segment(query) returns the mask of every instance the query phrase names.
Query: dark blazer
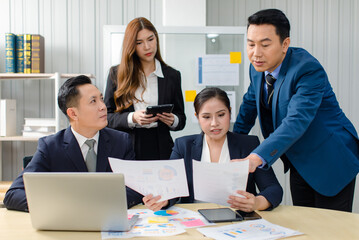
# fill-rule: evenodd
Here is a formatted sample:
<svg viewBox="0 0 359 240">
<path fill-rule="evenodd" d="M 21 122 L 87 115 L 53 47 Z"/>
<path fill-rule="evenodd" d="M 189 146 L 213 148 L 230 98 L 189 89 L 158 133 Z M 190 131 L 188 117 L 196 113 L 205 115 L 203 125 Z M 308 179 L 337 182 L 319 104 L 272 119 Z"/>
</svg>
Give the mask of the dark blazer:
<svg viewBox="0 0 359 240">
<path fill-rule="evenodd" d="M 359 170 L 359 143 L 358 136 L 354 127 L 340 108 L 325 71 L 318 61 L 304 49 L 298 48 L 289 48 L 282 64 L 278 78 L 275 83 L 272 108 L 272 116 L 274 132 L 270 134 L 266 128 L 267 123 L 263 121 L 261 114 L 261 89 L 264 73 L 256 71 L 251 64 L 250 69 L 250 78 L 251 82 L 247 92 L 244 96 L 234 128 L 234 132 L 247 134 L 255 123 L 255 119 L 258 115 L 264 138 L 266 138 L 253 152 L 264 158 L 267 163 L 266 167 L 270 167 L 276 160 L 284 154 L 302 177 L 315 191 L 326 196 L 334 196 L 356 177 Z"/>
<path fill-rule="evenodd" d="M 182 130 L 185 126 L 186 118 L 184 111 L 184 104 L 181 85 L 181 77 L 180 72 L 168 66 L 161 64 L 163 74 L 164 78 L 158 77 L 158 104 L 174 104 L 173 113 L 178 117 L 179 121 L 178 126 L 173 130 L 176 131 Z M 132 136 L 134 133 L 134 129 L 129 128 L 127 118 L 129 113 L 134 111 L 133 105 L 119 113 L 115 112 L 116 108 L 114 97 L 114 93 L 117 89 L 117 73 L 118 65 L 111 68 L 108 77 L 104 100 L 108 111 L 108 127 L 130 133 Z M 173 141 L 170 134 L 170 128 L 159 120 L 157 129 L 158 135 L 159 148 L 161 159 L 169 159 L 173 145 Z M 135 139 L 133 135 L 132 137 L 133 141 Z"/>
<path fill-rule="evenodd" d="M 181 203 L 193 203 L 194 201 L 193 178 L 192 159 L 199 161 L 201 160 L 203 141 L 204 134 L 193 135 L 187 136 L 176 139 L 174 147 L 171 155 L 171 159 L 184 159 L 190 196 L 181 198 Z M 254 173 L 250 173 L 248 177 L 247 187 L 246 191 L 255 195 L 262 195 L 272 204 L 271 208 L 274 208 L 279 205 L 282 200 L 283 191 L 271 167 L 267 170 L 257 169 Z M 255 147 L 259 145 L 259 141 L 258 137 L 239 134 L 228 132 L 227 134 L 227 138 L 230 156 L 231 159 L 238 159 L 246 157 Z M 256 189 L 256 184 L 260 192 L 257 194 Z"/>
<path fill-rule="evenodd" d="M 24 211 L 28 209 L 23 180 L 23 172 L 87 172 L 88 170 L 78 143 L 70 128 L 62 130 L 55 134 L 39 139 L 37 150 L 29 164 L 13 183 L 5 195 L 4 202 L 5 206 L 9 209 Z M 108 159 L 110 157 L 125 159 L 134 159 L 134 154 L 131 140 L 129 134 L 106 128 L 100 130 L 98 143 L 97 162 L 97 172 L 112 172 Z M 126 187 L 127 197 L 127 203 L 129 208 L 137 204 L 142 202 L 142 195 Z"/>
</svg>

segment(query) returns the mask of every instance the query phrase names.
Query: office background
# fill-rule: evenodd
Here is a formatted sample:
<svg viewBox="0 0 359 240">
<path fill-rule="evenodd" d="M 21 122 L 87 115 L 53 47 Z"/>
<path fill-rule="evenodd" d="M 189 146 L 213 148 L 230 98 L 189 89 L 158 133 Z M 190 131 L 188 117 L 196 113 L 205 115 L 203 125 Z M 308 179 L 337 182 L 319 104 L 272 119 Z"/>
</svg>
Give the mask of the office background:
<svg viewBox="0 0 359 240">
<path fill-rule="evenodd" d="M 135 17 L 143 16 L 152 21 L 155 25 L 176 26 L 245 26 L 247 17 L 260 9 L 269 8 L 278 8 L 285 12 L 291 23 L 291 45 L 305 48 L 319 60 L 326 70 L 341 107 L 358 131 L 359 127 L 359 111 L 356 103 L 359 102 L 359 83 L 356 72 L 359 65 L 359 1 L 355 0 L 180 0 L 24 0 L 0 0 L 0 57 L 0 72 L 5 72 L 5 55 L 4 44 L 6 31 L 17 34 L 24 33 L 42 34 L 45 38 L 45 72 L 78 73 L 90 73 L 96 76 L 95 83 L 102 91 L 104 87 L 103 52 L 103 25 L 125 25 Z M 17 98 L 18 106 L 17 124 L 19 131 L 22 126 L 24 117 L 54 117 L 54 101 L 53 82 L 33 80 L 27 81 L 1 81 L 1 98 Z M 3 142 L 3 180 L 13 180 L 21 170 L 23 155 L 33 155 L 38 143 L 12 142 Z M 281 162 L 277 161 L 275 165 L 275 171 L 285 191 L 283 204 L 291 204 L 288 182 L 288 177 L 283 174 Z M 354 212 L 359 213 L 359 197 L 354 198 Z M 254 134 L 261 135 L 257 126 L 253 131 Z M 357 183 L 355 195 L 358 196 L 359 188 Z"/>
</svg>

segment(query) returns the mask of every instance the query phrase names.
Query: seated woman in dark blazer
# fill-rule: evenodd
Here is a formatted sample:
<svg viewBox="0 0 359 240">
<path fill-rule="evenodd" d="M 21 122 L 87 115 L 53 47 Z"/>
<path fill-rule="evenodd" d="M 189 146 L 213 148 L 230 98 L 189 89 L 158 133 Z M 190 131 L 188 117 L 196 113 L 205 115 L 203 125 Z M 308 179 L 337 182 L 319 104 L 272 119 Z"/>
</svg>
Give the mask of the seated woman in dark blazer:
<svg viewBox="0 0 359 240">
<path fill-rule="evenodd" d="M 179 159 L 184 158 L 190 196 L 181 198 L 181 203 L 194 203 L 194 199 L 193 184 L 192 159 L 199 161 L 225 163 L 235 159 L 243 158 L 259 145 L 259 139 L 255 136 L 242 135 L 235 133 L 229 132 L 230 122 L 230 102 L 226 93 L 222 90 L 218 88 L 206 88 L 197 95 L 194 102 L 195 113 L 202 130 L 201 134 L 186 136 L 176 139 L 174 147 L 171 155 L 171 159 Z M 236 191 L 240 194 L 245 197 L 243 198 L 234 195 L 228 196 L 228 202 L 231 207 L 245 212 L 250 212 L 256 210 L 265 210 L 274 208 L 280 204 L 283 195 L 283 191 L 271 167 L 267 170 L 258 169 L 253 173 L 249 173 L 246 191 Z M 256 184 L 260 192 L 256 193 Z"/>
</svg>

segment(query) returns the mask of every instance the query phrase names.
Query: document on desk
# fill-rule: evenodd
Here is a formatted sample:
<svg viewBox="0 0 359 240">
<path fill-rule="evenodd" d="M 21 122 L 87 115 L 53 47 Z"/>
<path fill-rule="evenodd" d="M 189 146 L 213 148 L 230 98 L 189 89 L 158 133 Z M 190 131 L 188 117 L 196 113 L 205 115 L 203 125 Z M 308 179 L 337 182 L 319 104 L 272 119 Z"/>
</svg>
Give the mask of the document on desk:
<svg viewBox="0 0 359 240">
<path fill-rule="evenodd" d="M 227 225 L 219 227 L 205 228 L 198 228 L 196 229 L 207 237 L 215 239 L 226 240 L 240 239 L 243 240 L 277 239 L 291 236 L 302 235 L 303 233 L 271 223 L 263 219 L 255 220 L 247 221 L 240 223 Z"/>
<path fill-rule="evenodd" d="M 154 196 L 161 195 L 161 201 L 183 196 L 189 196 L 185 167 L 183 159 L 173 160 L 150 160 L 144 161 L 124 160 L 113 158 L 108 158 L 113 172 L 125 174 L 125 185 L 144 195 L 151 194 Z"/>
<path fill-rule="evenodd" d="M 238 190 L 246 190 L 248 175 L 249 160 L 239 162 L 219 163 L 209 163 L 193 160 L 193 174 L 194 196 L 196 200 L 215 203 L 227 206 L 230 206 L 227 202 L 229 195 L 235 195 L 240 196 L 235 192 Z"/>
</svg>

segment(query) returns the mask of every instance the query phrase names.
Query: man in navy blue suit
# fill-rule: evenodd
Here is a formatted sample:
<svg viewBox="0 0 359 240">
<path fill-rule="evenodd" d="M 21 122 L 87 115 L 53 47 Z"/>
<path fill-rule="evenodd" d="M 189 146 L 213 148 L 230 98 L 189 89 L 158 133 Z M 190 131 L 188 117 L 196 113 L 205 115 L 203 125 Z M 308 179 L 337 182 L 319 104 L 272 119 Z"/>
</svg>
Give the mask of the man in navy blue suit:
<svg viewBox="0 0 359 240">
<path fill-rule="evenodd" d="M 289 47 L 290 41 L 289 35 L 290 27 L 288 19 L 280 10 L 274 9 L 260 10 L 248 18 L 247 33 L 247 53 L 251 63 L 250 70 L 250 78 L 251 82 L 247 92 L 244 96 L 234 128 L 234 132 L 247 134 L 253 126 L 258 115 L 262 132 L 265 139 L 246 159 L 250 159 L 250 172 L 254 172 L 257 166 L 265 169 L 269 167 L 279 158 L 283 160 L 286 172 L 290 168 L 290 178 L 291 192 L 294 205 L 324 208 L 348 211 L 352 211 L 355 182 L 355 178 L 359 170 L 359 142 L 356 130 L 340 108 L 325 71 L 319 62 L 304 49 Z"/>
<path fill-rule="evenodd" d="M 27 201 L 24 189 L 23 176 L 23 172 L 86 172 L 90 171 L 103 172 L 111 172 L 108 157 L 124 159 L 136 159 L 129 134 L 107 128 L 107 110 L 103 100 L 103 97 L 99 90 L 93 85 L 88 77 L 82 75 L 67 80 L 60 88 L 58 96 L 58 103 L 59 107 L 68 118 L 71 126 L 53 135 L 39 139 L 37 150 L 29 164 L 13 183 L 5 195 L 4 202 L 5 206 L 9 209 L 24 211 L 28 211 Z M 129 208 L 141 202 L 143 196 L 126 187 L 127 197 L 127 203 Z M 89 165 L 90 159 L 86 157 L 89 152 L 94 150 L 93 160 L 92 165 Z M 94 141 L 93 150 L 90 150 L 90 146 L 85 143 L 87 140 Z M 87 163 L 85 159 L 89 159 Z"/>
</svg>

